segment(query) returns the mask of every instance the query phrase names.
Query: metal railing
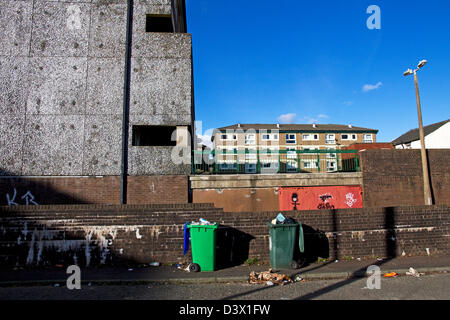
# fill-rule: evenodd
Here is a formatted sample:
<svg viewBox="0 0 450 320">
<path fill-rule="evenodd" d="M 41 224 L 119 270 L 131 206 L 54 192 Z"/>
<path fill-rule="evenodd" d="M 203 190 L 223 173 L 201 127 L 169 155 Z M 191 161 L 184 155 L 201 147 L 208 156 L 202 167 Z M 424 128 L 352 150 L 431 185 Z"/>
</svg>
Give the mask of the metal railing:
<svg viewBox="0 0 450 320">
<path fill-rule="evenodd" d="M 359 171 L 359 160 L 357 156 L 357 150 L 336 150 L 338 149 L 319 150 L 235 150 L 231 151 L 223 150 L 197 150 L 193 151 L 192 174 L 236 174 L 285 173 L 312 173 L 335 172 L 355 172 Z"/>
</svg>

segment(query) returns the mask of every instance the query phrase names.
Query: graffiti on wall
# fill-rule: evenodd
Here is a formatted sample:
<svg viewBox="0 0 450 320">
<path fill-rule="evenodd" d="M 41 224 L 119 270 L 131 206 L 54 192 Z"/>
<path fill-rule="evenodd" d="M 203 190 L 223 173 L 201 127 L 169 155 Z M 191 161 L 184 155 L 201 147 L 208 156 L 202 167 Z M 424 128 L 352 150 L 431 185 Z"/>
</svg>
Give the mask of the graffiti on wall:
<svg viewBox="0 0 450 320">
<path fill-rule="evenodd" d="M 298 210 L 336 209 L 353 208 L 363 208 L 362 194 L 362 190 L 361 186 L 327 186 L 325 187 L 280 187 L 278 192 L 279 202 L 279 210 L 283 211 Z M 297 198 L 294 206 L 293 202 L 293 197 Z"/>
<path fill-rule="evenodd" d="M 15 205 L 23 204 L 28 206 L 29 205 L 38 205 L 33 194 L 28 190 L 26 193 L 21 196 L 17 197 L 17 191 L 14 187 L 14 192 L 12 193 L 12 197 L 8 192 L 6 195 L 7 204 L 8 206 Z"/>
</svg>

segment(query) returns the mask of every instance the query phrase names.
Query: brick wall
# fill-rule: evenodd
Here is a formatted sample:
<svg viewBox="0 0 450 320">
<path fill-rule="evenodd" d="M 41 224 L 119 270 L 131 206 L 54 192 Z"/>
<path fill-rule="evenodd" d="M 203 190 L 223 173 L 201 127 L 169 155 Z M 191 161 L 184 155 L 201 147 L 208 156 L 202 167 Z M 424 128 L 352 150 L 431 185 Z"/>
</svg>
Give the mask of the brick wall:
<svg viewBox="0 0 450 320">
<path fill-rule="evenodd" d="M 220 230 L 218 259 L 227 260 L 230 255 L 223 247 L 232 244 L 227 250 L 235 251 L 235 259 L 241 263 L 248 257 L 256 257 L 263 261 L 269 261 L 268 230 L 265 222 L 274 218 L 279 212 L 259 212 L 241 213 L 225 212 L 208 204 L 174 204 L 170 205 L 131 205 L 123 206 L 109 205 L 35 206 L 18 206 L 0 207 L 0 266 L 63 264 L 95 265 L 109 264 L 189 261 L 190 255 L 183 256 L 183 225 L 189 221 L 197 221 L 201 217 L 230 228 Z M 348 257 L 384 257 L 404 255 L 427 255 L 427 248 L 430 255 L 446 255 L 450 254 L 448 237 L 450 233 L 450 208 L 444 205 L 436 206 L 411 206 L 391 208 L 370 208 L 284 212 L 285 216 L 291 216 L 304 224 L 307 255 L 312 261 L 319 257 L 337 259 Z M 225 237 L 229 233 L 233 239 Z"/>
<path fill-rule="evenodd" d="M 363 196 L 364 206 L 390 206 L 413 205 L 420 205 L 424 203 L 423 196 L 423 184 L 421 154 L 419 150 L 368 150 L 360 153 L 361 161 L 361 169 L 363 173 Z M 450 149 L 427 149 L 433 198 L 435 204 L 450 204 Z"/>
<path fill-rule="evenodd" d="M 19 205 L 23 204 L 32 204 L 36 203 L 40 205 L 51 204 L 120 204 L 120 176 L 103 176 L 95 177 L 0 177 L 0 205 L 6 205 L 15 203 Z M 132 204 L 169 203 L 188 203 L 188 176 L 177 175 L 165 176 L 130 176 L 127 178 L 128 186 L 128 199 L 127 203 Z"/>
</svg>

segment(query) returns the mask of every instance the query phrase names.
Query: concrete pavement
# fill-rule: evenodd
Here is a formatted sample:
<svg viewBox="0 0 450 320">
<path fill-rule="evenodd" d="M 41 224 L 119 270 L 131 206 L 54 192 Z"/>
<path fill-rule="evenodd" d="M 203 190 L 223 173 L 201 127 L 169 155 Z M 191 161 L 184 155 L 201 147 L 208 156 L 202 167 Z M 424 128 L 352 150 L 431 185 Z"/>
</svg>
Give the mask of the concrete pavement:
<svg viewBox="0 0 450 320">
<path fill-rule="evenodd" d="M 187 283 L 216 283 L 247 282 L 251 271 L 261 272 L 270 269 L 269 265 L 236 266 L 222 269 L 212 272 L 203 272 L 193 273 L 171 266 L 164 265 L 156 267 L 146 265 L 138 267 L 114 267 L 92 268 L 81 268 L 81 282 L 85 284 L 108 285 L 166 283 L 182 284 Z M 312 263 L 302 268 L 295 270 L 273 270 L 279 273 L 283 273 L 293 278 L 298 275 L 306 280 L 343 279 L 363 277 L 367 276 L 366 271 L 369 265 L 379 265 L 382 274 L 395 271 L 400 276 L 405 276 L 410 267 L 424 274 L 450 273 L 450 257 L 446 256 L 437 257 L 433 256 L 423 257 L 402 257 L 381 260 L 373 259 L 369 260 L 331 261 Z M 27 269 L 20 268 L 0 270 L 0 286 L 6 287 L 11 286 L 34 286 L 54 284 L 65 285 L 70 274 L 65 273 L 67 266 Z"/>
</svg>

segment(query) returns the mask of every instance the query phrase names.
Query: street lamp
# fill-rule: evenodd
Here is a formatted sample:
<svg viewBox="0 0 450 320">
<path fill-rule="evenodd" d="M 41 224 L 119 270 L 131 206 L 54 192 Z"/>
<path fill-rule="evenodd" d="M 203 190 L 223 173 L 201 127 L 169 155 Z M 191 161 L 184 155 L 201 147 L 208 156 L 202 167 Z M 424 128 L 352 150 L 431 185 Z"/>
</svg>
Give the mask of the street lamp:
<svg viewBox="0 0 450 320">
<path fill-rule="evenodd" d="M 415 86 L 417 107 L 419 127 L 419 131 L 421 146 L 422 169 L 423 173 L 424 195 L 424 201 L 425 205 L 432 205 L 431 189 L 428 171 L 428 164 L 426 154 L 422 121 L 421 109 L 419 93 L 417 75 L 417 71 L 424 66 L 427 62 L 427 60 L 420 60 L 416 70 L 408 69 L 403 73 L 404 77 L 409 75 L 414 74 L 414 78 Z"/>
</svg>

